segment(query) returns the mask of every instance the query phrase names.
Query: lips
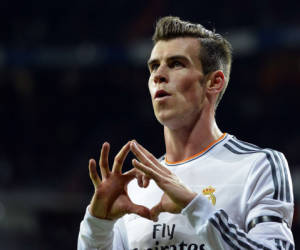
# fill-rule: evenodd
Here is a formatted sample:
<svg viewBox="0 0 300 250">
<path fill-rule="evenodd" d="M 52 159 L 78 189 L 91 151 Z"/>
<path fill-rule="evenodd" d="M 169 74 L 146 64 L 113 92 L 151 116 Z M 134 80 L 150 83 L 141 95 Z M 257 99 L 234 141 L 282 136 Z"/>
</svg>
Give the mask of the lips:
<svg viewBox="0 0 300 250">
<path fill-rule="evenodd" d="M 161 98 L 168 96 L 170 96 L 170 95 L 167 91 L 163 90 L 157 90 L 155 94 L 154 99 Z"/>
</svg>

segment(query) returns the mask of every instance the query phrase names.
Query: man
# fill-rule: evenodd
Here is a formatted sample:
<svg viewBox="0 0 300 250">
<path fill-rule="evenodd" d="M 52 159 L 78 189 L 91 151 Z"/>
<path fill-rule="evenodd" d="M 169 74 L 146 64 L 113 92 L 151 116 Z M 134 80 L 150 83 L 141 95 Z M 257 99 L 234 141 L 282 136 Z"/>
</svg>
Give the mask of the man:
<svg viewBox="0 0 300 250">
<path fill-rule="evenodd" d="M 149 85 L 155 116 L 164 127 L 166 154 L 162 159 L 158 160 L 136 141 L 130 141 L 121 150 L 115 158 L 111 172 L 108 165 L 109 143 L 103 143 L 99 162 L 102 179 L 97 175 L 95 159 L 90 160 L 89 165 L 90 176 L 95 188 L 95 192 L 81 225 L 78 242 L 78 249 L 181 249 L 189 249 L 294 249 L 293 237 L 290 229 L 293 215 L 293 197 L 291 180 L 287 163 L 282 153 L 269 149 L 265 149 L 240 141 L 233 136 L 220 131 L 215 120 L 215 111 L 228 83 L 231 64 L 231 48 L 229 43 L 220 35 L 206 29 L 199 24 L 193 24 L 174 17 L 166 17 L 159 20 L 153 37 L 154 45 L 148 64 L 150 72 Z M 122 165 L 129 151 L 133 152 L 137 158 L 132 161 L 134 169 L 122 175 Z"/>
</svg>

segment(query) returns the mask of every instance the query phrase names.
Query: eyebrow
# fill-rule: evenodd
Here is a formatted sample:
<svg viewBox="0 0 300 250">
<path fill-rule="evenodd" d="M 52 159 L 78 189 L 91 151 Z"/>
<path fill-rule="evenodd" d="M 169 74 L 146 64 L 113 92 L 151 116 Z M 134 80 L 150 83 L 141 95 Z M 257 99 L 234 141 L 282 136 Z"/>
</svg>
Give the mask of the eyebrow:
<svg viewBox="0 0 300 250">
<path fill-rule="evenodd" d="M 189 61 L 187 57 L 180 55 L 173 55 L 175 56 L 171 56 L 167 58 L 167 61 L 180 60 Z M 147 63 L 148 65 L 149 66 L 153 64 L 154 63 L 158 62 L 160 60 L 153 58 L 155 59 L 149 59 Z"/>
</svg>

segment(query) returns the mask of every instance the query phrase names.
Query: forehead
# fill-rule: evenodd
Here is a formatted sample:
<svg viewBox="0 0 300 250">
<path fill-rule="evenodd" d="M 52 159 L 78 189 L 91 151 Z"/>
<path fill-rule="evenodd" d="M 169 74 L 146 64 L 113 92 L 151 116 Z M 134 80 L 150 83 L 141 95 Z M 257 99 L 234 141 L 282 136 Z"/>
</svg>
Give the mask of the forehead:
<svg viewBox="0 0 300 250">
<path fill-rule="evenodd" d="M 151 54 L 150 59 L 155 59 L 160 60 L 176 55 L 181 55 L 186 57 L 190 59 L 191 60 L 195 60 L 199 58 L 199 54 L 200 44 L 198 39 L 196 38 L 185 37 L 183 38 L 176 38 L 168 40 L 161 40 L 156 43 L 152 50 Z"/>
</svg>

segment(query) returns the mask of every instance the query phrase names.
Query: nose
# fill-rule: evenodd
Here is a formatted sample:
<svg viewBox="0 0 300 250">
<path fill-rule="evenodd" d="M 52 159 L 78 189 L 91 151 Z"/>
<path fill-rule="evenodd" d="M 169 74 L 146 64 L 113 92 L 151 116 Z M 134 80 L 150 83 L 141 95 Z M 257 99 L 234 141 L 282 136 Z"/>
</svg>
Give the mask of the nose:
<svg viewBox="0 0 300 250">
<path fill-rule="evenodd" d="M 168 83 L 168 75 L 164 66 L 160 66 L 155 73 L 154 79 L 154 83 L 158 84 L 163 83 Z"/>
</svg>

